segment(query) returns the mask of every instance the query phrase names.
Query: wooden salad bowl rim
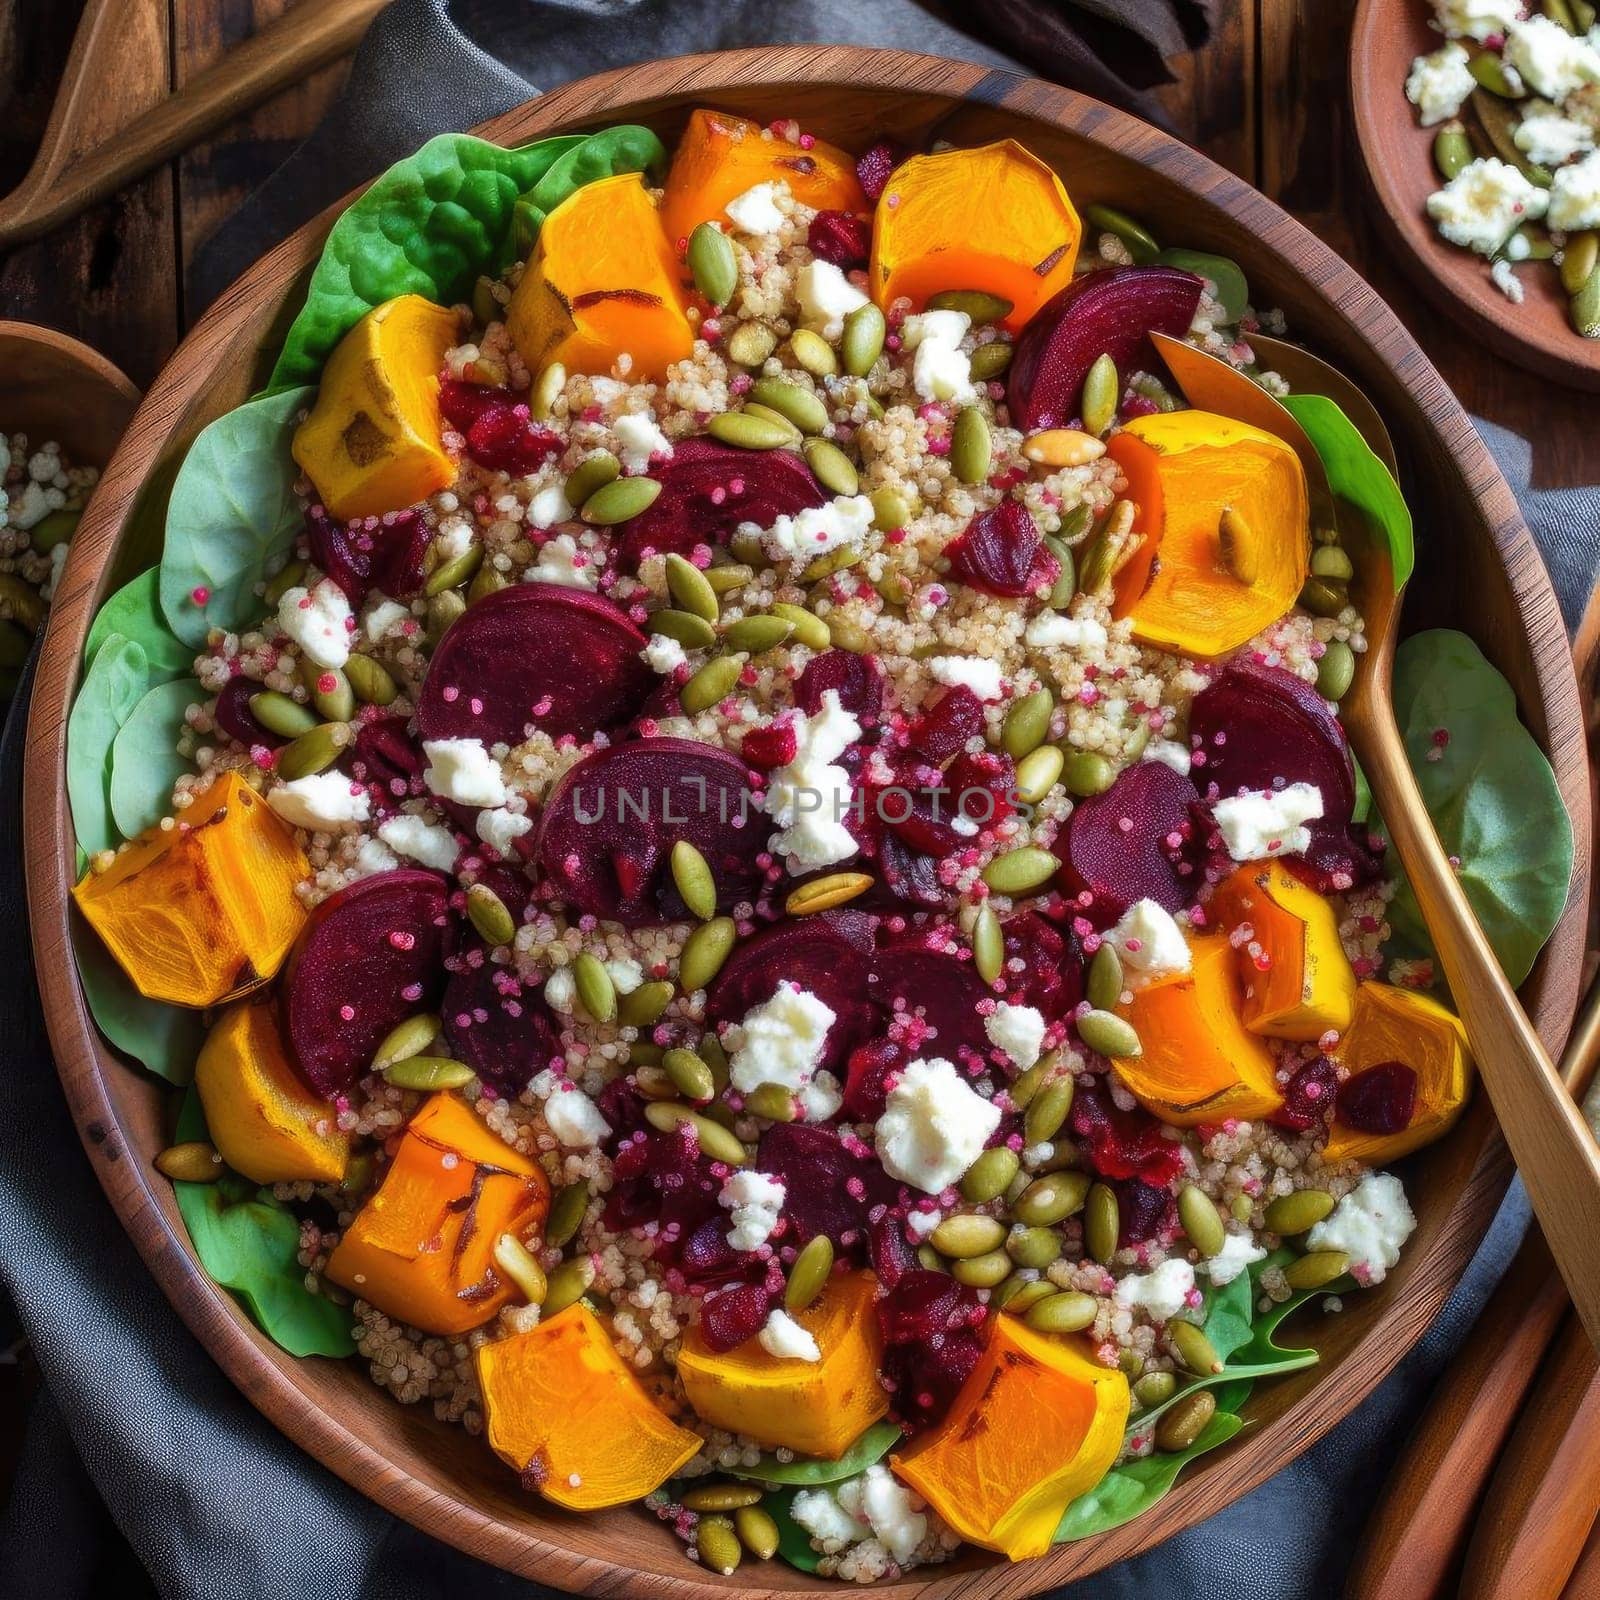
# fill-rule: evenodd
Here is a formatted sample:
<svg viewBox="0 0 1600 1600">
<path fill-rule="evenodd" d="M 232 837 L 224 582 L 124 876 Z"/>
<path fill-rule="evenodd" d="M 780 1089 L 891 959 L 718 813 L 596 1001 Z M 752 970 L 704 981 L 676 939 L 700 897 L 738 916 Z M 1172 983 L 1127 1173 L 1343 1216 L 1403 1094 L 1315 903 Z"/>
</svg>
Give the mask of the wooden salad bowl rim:
<svg viewBox="0 0 1600 1600">
<path fill-rule="evenodd" d="M 113 555 L 142 537 L 131 510 L 160 455 L 193 434 L 197 412 L 225 380 L 241 396 L 241 330 L 261 332 L 315 255 L 336 207 L 274 249 L 200 320 L 149 392 L 74 542 L 41 661 L 29 728 L 25 816 L 32 928 L 43 997 L 58 1068 L 92 1162 L 121 1220 L 181 1316 L 244 1393 L 275 1425 L 338 1475 L 395 1514 L 479 1557 L 572 1592 L 692 1597 L 815 1590 L 820 1582 L 774 1563 L 719 1580 L 689 1563 L 667 1533 L 635 1507 L 588 1520 L 569 1518 L 524 1495 L 479 1439 L 486 1468 L 457 1462 L 444 1426 L 397 1406 L 359 1374 L 322 1361 L 300 1362 L 273 1347 L 194 1261 L 168 1185 L 149 1164 L 161 1141 L 157 1095 L 99 1039 L 76 980 L 67 921 L 74 846 L 64 788 L 65 724 L 88 626 L 110 584 Z M 1316 324 L 1297 330 L 1314 341 L 1332 331 L 1359 363 L 1375 401 L 1427 441 L 1421 457 L 1484 533 L 1450 531 L 1509 601 L 1478 629 L 1521 680 L 1523 713 L 1550 753 L 1579 841 L 1568 908 L 1525 994 L 1549 1048 L 1560 1049 L 1576 1003 L 1588 875 L 1588 772 L 1575 681 L 1555 597 L 1509 490 L 1457 402 L 1391 312 L 1351 269 L 1272 202 L 1186 146 L 1127 115 L 1044 82 L 952 60 L 850 47 L 789 46 L 697 55 L 621 69 L 570 84 L 487 123 L 480 132 L 509 143 L 624 118 L 669 122 L 695 104 L 788 109 L 827 135 L 829 118 L 861 141 L 888 120 L 994 138 L 994 127 L 1076 154 L 1091 194 L 1094 174 L 1131 162 L 1194 223 L 1190 242 L 1246 254 L 1277 303 L 1299 301 Z M 1428 1209 L 1403 1265 L 1359 1307 L 1300 1330 L 1331 1342 L 1349 1321 L 1348 1343 L 1311 1377 L 1296 1374 L 1250 1404 L 1255 1423 L 1217 1455 L 1189 1470 L 1163 1502 L 1128 1525 L 1017 1566 L 975 1552 L 878 1587 L 891 1595 L 1011 1597 L 1038 1592 L 1139 1553 L 1218 1510 L 1280 1469 L 1349 1412 L 1419 1338 L 1468 1262 L 1502 1194 L 1509 1168 L 1482 1096 L 1417 1182 L 1441 1172 L 1452 1203 Z M 359 1397 L 356 1382 L 372 1393 L 381 1414 Z"/>
</svg>

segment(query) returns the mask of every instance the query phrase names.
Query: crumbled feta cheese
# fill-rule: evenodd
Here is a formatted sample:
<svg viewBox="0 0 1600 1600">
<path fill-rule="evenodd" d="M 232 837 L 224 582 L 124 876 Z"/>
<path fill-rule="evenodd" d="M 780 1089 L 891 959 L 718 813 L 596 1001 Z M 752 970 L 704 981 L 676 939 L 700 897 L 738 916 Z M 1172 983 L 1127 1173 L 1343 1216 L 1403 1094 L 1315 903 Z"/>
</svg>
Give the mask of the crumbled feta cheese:
<svg viewBox="0 0 1600 1600">
<path fill-rule="evenodd" d="M 379 838 L 399 854 L 414 860 L 426 867 L 442 872 L 451 872 L 459 852 L 454 836 L 448 828 L 428 822 L 419 815 L 401 812 L 381 822 L 377 830 Z"/>
<path fill-rule="evenodd" d="M 798 1094 L 799 1119 L 803 1121 L 816 1123 L 828 1121 L 842 1106 L 842 1089 L 836 1077 L 828 1070 L 817 1070 Z"/>
<path fill-rule="evenodd" d="M 535 565 L 527 573 L 528 581 L 543 582 L 579 589 L 594 590 L 598 587 L 598 573 L 594 563 L 586 554 L 581 556 L 574 536 L 561 533 L 540 547 Z"/>
<path fill-rule="evenodd" d="M 782 1308 L 773 1308 L 758 1335 L 760 1346 L 776 1359 L 798 1360 L 812 1363 L 821 1361 L 821 1353 L 813 1335 Z"/>
<path fill-rule="evenodd" d="M 1231 858 L 1239 862 L 1303 853 L 1310 845 L 1310 830 L 1303 825 L 1324 815 L 1323 793 L 1313 784 L 1298 782 L 1277 790 L 1255 790 L 1217 800 L 1211 814 Z"/>
<path fill-rule="evenodd" d="M 771 849 L 787 858 L 791 870 L 799 872 L 840 862 L 856 854 L 859 845 L 845 824 L 855 802 L 854 788 L 848 771 L 834 763 L 861 735 L 860 723 L 842 707 L 837 690 L 823 693 L 821 709 L 813 716 L 796 719 L 797 748 L 794 760 L 770 773 L 763 808 L 782 831 L 772 836 Z"/>
<path fill-rule="evenodd" d="M 906 1226 L 909 1232 L 919 1240 L 928 1238 L 937 1228 L 943 1219 L 943 1213 L 936 1210 L 930 1211 L 913 1211 L 906 1218 Z"/>
<path fill-rule="evenodd" d="M 640 987 L 644 980 L 644 970 L 639 962 L 629 957 L 612 958 L 603 963 L 618 995 L 629 995 Z"/>
<path fill-rule="evenodd" d="M 935 1195 L 955 1183 L 982 1152 L 1001 1119 L 998 1107 L 975 1092 L 948 1059 L 937 1057 L 910 1062 L 888 1094 L 885 1109 L 875 1127 L 875 1149 L 884 1170 L 897 1179 Z"/>
<path fill-rule="evenodd" d="M 818 333 L 831 342 L 841 338 L 845 316 L 869 302 L 867 295 L 849 281 L 837 265 L 815 258 L 801 268 L 795 278 L 794 290 L 800 314 L 801 325 Z"/>
<path fill-rule="evenodd" d="M 640 653 L 641 658 L 655 671 L 664 676 L 670 676 L 680 667 L 686 664 L 687 657 L 684 647 L 679 641 L 663 634 L 652 634 L 646 647 Z"/>
<path fill-rule="evenodd" d="M 1399 1178 L 1387 1173 L 1369 1173 L 1339 1203 L 1333 1212 L 1311 1228 L 1306 1241 L 1308 1250 L 1343 1250 L 1349 1257 L 1351 1275 L 1363 1286 L 1377 1285 L 1398 1261 L 1401 1249 L 1417 1224 Z"/>
<path fill-rule="evenodd" d="M 1535 162 L 1554 169 L 1595 147 L 1594 130 L 1589 123 L 1564 116 L 1554 106 L 1539 112 L 1525 112 L 1513 133 L 1514 144 Z"/>
<path fill-rule="evenodd" d="M 1587 38 L 1570 34 L 1562 25 L 1545 16 L 1537 14 L 1508 24 L 1502 58 L 1536 94 L 1558 103 L 1586 83 L 1600 82 L 1600 55 Z"/>
<path fill-rule="evenodd" d="M 1074 618 L 1052 610 L 1045 610 L 1032 619 L 1025 632 L 1025 643 L 1032 648 L 1045 649 L 1060 647 L 1098 651 L 1104 648 L 1108 641 L 1107 629 L 1095 618 Z"/>
<path fill-rule="evenodd" d="M 1267 1251 L 1255 1243 L 1249 1235 L 1244 1233 L 1228 1233 L 1221 1251 L 1201 1263 L 1202 1270 L 1206 1271 L 1214 1286 L 1222 1287 L 1234 1280 L 1251 1265 L 1265 1258 Z"/>
<path fill-rule="evenodd" d="M 1106 936 L 1119 954 L 1127 988 L 1136 990 L 1189 971 L 1192 964 L 1191 952 L 1183 933 L 1170 913 L 1153 899 L 1146 898 L 1138 901 L 1128 909 Z"/>
<path fill-rule="evenodd" d="M 280 599 L 277 618 L 279 627 L 315 665 L 329 670 L 342 668 L 349 658 L 353 618 L 349 600 L 332 579 L 323 579 L 309 590 L 303 586 L 293 586 Z"/>
<path fill-rule="evenodd" d="M 531 1085 L 532 1091 L 542 1099 L 546 1124 L 563 1146 L 574 1149 L 593 1148 L 611 1132 L 610 1126 L 591 1098 L 569 1080 L 548 1068 L 536 1076 Z"/>
<path fill-rule="evenodd" d="M 647 413 L 628 413 L 617 417 L 613 427 L 620 449 L 622 464 L 629 473 L 645 472 L 654 456 L 669 456 L 673 453 L 671 444 L 653 419 Z"/>
<path fill-rule="evenodd" d="M 379 595 L 370 602 L 364 614 L 361 625 L 362 631 L 369 644 L 376 646 L 391 637 L 399 634 L 412 615 L 409 606 Z"/>
<path fill-rule="evenodd" d="M 543 989 L 543 996 L 547 1004 L 554 1010 L 563 1014 L 570 1014 L 574 1009 L 576 1002 L 576 985 L 574 972 L 570 966 L 564 965 L 554 969 L 546 980 Z"/>
<path fill-rule="evenodd" d="M 839 1485 L 836 1491 L 841 1508 L 869 1526 L 874 1537 L 879 1540 L 896 1562 L 905 1563 L 927 1536 L 927 1516 L 913 1509 L 914 1504 L 910 1491 L 880 1462 L 868 1468 L 862 1474 Z"/>
<path fill-rule="evenodd" d="M 719 1204 L 730 1212 L 731 1228 L 727 1235 L 727 1243 L 737 1251 L 753 1251 L 767 1241 L 778 1222 L 787 1187 L 781 1180 L 749 1168 L 737 1170 L 724 1180 L 719 1195 Z"/>
<path fill-rule="evenodd" d="M 362 838 L 357 847 L 354 868 L 358 876 L 365 877 L 397 869 L 400 864 L 398 857 L 379 840 L 369 835 Z"/>
<path fill-rule="evenodd" d="M 1600 227 L 1600 150 L 1590 154 L 1580 161 L 1560 168 L 1555 172 L 1549 198 L 1548 224 L 1566 233 Z"/>
<path fill-rule="evenodd" d="M 1179 741 L 1157 738 L 1147 744 L 1142 760 L 1161 762 L 1180 774 L 1189 775 L 1192 765 L 1190 749 Z"/>
<path fill-rule="evenodd" d="M 473 542 L 473 526 L 467 518 L 456 515 L 441 519 L 433 544 L 440 565 L 466 554 Z"/>
<path fill-rule="evenodd" d="M 530 831 L 533 825 L 532 818 L 501 806 L 479 812 L 475 825 L 478 838 L 505 858 L 511 856 L 513 842 Z"/>
<path fill-rule="evenodd" d="M 1524 289 L 1510 261 L 1501 259 L 1494 262 L 1490 270 L 1491 279 L 1497 288 L 1514 304 L 1522 304 L 1524 297 Z"/>
<path fill-rule="evenodd" d="M 370 818 L 370 798 L 364 786 L 353 783 L 349 777 L 336 771 L 327 771 L 274 785 L 266 794 L 268 806 L 287 823 L 314 832 L 333 832 L 348 824 L 364 823 Z"/>
<path fill-rule="evenodd" d="M 1038 1060 L 1047 1028 L 1044 1016 L 1035 1007 L 1000 1001 L 993 1013 L 984 1019 L 985 1032 L 991 1043 L 1004 1052 L 1019 1069 L 1028 1069 Z"/>
<path fill-rule="evenodd" d="M 776 182 L 758 183 L 728 202 L 724 210 L 739 232 L 754 236 L 770 235 L 780 231 L 785 219 L 776 202 L 780 186 Z"/>
<path fill-rule="evenodd" d="M 1406 81 L 1405 90 L 1408 99 L 1418 108 L 1422 127 L 1434 126 L 1454 116 L 1477 85 L 1468 68 L 1469 54 L 1460 44 L 1452 42 L 1431 53 L 1416 57 Z"/>
<path fill-rule="evenodd" d="M 1438 27 L 1449 39 L 1468 38 L 1480 42 L 1496 34 L 1504 34 L 1512 23 L 1523 15 L 1523 0 L 1432 0 Z"/>
<path fill-rule="evenodd" d="M 994 701 L 1001 697 L 1004 677 L 998 661 L 970 656 L 942 655 L 930 658 L 926 663 L 927 669 L 936 681 L 949 686 L 961 685 L 970 689 L 981 701 Z"/>
<path fill-rule="evenodd" d="M 762 547 L 774 561 L 808 562 L 841 546 L 860 546 L 870 529 L 874 514 L 871 499 L 864 495 L 838 497 L 819 507 L 805 507 L 793 516 L 780 515 L 761 537 Z"/>
<path fill-rule="evenodd" d="M 507 792 L 499 763 L 494 760 L 481 740 L 474 738 L 448 738 L 424 741 L 423 748 L 429 764 L 424 771 L 424 782 L 429 791 L 463 805 L 475 807 L 498 807 L 504 804 Z"/>
<path fill-rule="evenodd" d="M 1187 1307 L 1188 1297 L 1195 1287 L 1194 1269 L 1186 1259 L 1173 1256 L 1145 1275 L 1130 1275 L 1118 1281 L 1114 1294 L 1117 1305 L 1131 1309 L 1142 1308 L 1153 1321 L 1165 1322 Z"/>
<path fill-rule="evenodd" d="M 1509 164 L 1491 157 L 1474 160 L 1427 200 L 1427 211 L 1445 240 L 1484 255 L 1493 255 L 1520 223 L 1543 217 L 1550 197 Z"/>
<path fill-rule="evenodd" d="M 975 398 L 970 369 L 970 357 L 959 349 L 970 328 L 971 318 L 964 312 L 939 310 L 908 317 L 902 327 L 903 347 L 914 352 L 912 376 L 913 387 L 923 400 L 967 404 Z"/>
<path fill-rule="evenodd" d="M 837 1014 L 816 995 L 785 979 L 770 999 L 746 1012 L 732 1040 L 729 1068 L 732 1086 L 747 1095 L 763 1084 L 776 1084 L 799 1097 L 809 1120 L 819 1120 L 805 1103 L 806 1091 L 824 1077 L 819 1107 L 832 1097 L 827 1087 L 834 1080 L 817 1070 L 825 1048 L 828 1032 Z"/>
<path fill-rule="evenodd" d="M 795 1495 L 790 1506 L 790 1515 L 797 1524 L 814 1539 L 824 1544 L 842 1544 L 854 1542 L 863 1534 L 865 1528 L 842 1508 L 830 1488 L 803 1489 Z"/>
<path fill-rule="evenodd" d="M 538 491 L 529 502 L 527 514 L 529 523 L 538 530 L 546 530 L 558 523 L 572 520 L 577 513 L 567 498 L 563 482 L 556 482 Z"/>
</svg>

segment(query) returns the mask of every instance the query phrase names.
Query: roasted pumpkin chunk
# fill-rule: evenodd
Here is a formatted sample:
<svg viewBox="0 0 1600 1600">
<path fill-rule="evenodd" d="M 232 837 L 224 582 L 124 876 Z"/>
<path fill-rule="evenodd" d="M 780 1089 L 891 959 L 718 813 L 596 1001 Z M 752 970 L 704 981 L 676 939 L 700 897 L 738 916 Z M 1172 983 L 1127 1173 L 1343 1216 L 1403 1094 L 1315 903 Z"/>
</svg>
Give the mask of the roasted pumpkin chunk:
<svg viewBox="0 0 1600 1600">
<path fill-rule="evenodd" d="M 1039 1333 L 1003 1313 L 995 1317 L 986 1350 L 958 1394 L 944 1421 L 890 1461 L 894 1472 L 909 1484 L 965 1539 L 1018 1561 L 1047 1551 L 1068 1503 L 1100 1480 L 1120 1451 L 1130 1405 L 1127 1377 L 1094 1361 L 1086 1340 Z"/>
<path fill-rule="evenodd" d="M 212 1141 L 230 1168 L 259 1183 L 306 1181 L 335 1183 L 343 1177 L 348 1159 L 348 1137 L 338 1129 L 332 1106 L 309 1089 L 290 1063 L 279 1032 L 276 1007 L 269 999 L 241 1002 L 227 1009 L 214 1024 L 199 1055 L 194 1078 Z"/>
<path fill-rule="evenodd" d="M 1244 423 L 1203 411 L 1185 410 L 1133 419 L 1110 440 L 1108 451 L 1128 481 L 1128 493 L 1137 508 L 1134 527 L 1144 541 L 1116 577 L 1113 615 L 1132 618 L 1134 636 L 1143 643 L 1211 659 L 1238 648 L 1285 613 L 1294 602 L 1309 572 L 1309 504 L 1304 471 L 1293 449 L 1282 439 Z"/>
<path fill-rule="evenodd" d="M 1462 1024 L 1454 1014 L 1427 995 L 1375 982 L 1363 982 L 1357 990 L 1353 1020 L 1337 1046 L 1336 1060 L 1349 1074 L 1337 1091 L 1330 1134 L 1325 1153 L 1329 1160 L 1356 1160 L 1370 1166 L 1382 1166 L 1445 1134 L 1459 1116 L 1470 1094 L 1473 1066 Z"/>
<path fill-rule="evenodd" d="M 294 890 L 310 873 L 310 865 L 287 827 L 236 773 L 220 777 L 176 822 L 152 829 L 119 854 L 105 873 L 88 872 L 72 891 L 79 909 L 138 989 L 148 998 L 201 1009 L 252 990 L 272 978 L 285 959 L 307 916 Z"/>
<path fill-rule="evenodd" d="M 684 1342 L 677 1368 L 691 1406 L 704 1422 L 731 1432 L 747 1434 L 765 1445 L 825 1459 L 837 1459 L 864 1430 L 887 1412 L 887 1397 L 875 1378 L 882 1343 L 874 1309 L 875 1279 L 865 1272 L 833 1277 L 820 1299 L 794 1317 L 814 1338 L 822 1356 L 818 1362 L 773 1356 L 754 1338 L 728 1352 L 711 1351 L 696 1327 Z"/>
<path fill-rule="evenodd" d="M 328 1261 L 327 1276 L 389 1315 L 431 1334 L 461 1334 L 493 1318 L 513 1293 L 493 1265 L 493 1249 L 502 1232 L 522 1237 L 543 1227 L 551 1190 L 541 1167 L 500 1140 L 464 1102 L 449 1093 L 438 1093 L 425 1103 L 409 1122 L 380 1187 L 355 1217 Z"/>
<path fill-rule="evenodd" d="M 1225 933 L 1190 937 L 1192 970 L 1137 991 L 1124 1013 L 1140 1037 L 1142 1052 L 1138 1057 L 1118 1058 L 1112 1064 L 1121 1082 L 1155 1117 L 1176 1126 L 1218 1123 L 1228 1118 L 1253 1120 L 1271 1113 L 1281 1102 L 1270 1048 L 1243 1024 L 1244 995 L 1235 952 Z"/>
<path fill-rule="evenodd" d="M 486 1432 L 490 1445 L 520 1476 L 525 1487 L 564 1507 L 585 1512 L 636 1500 L 651 1493 L 689 1461 L 703 1445 L 700 1436 L 679 1426 L 660 1408 L 616 1350 L 604 1324 L 581 1300 L 526 1332 L 481 1345 L 475 1362 L 484 1403 Z"/>
<path fill-rule="evenodd" d="M 385 302 L 368 313 L 340 340 L 324 370 L 316 404 L 295 435 L 291 451 L 332 516 L 342 519 L 375 516 L 416 504 L 453 483 L 457 471 L 444 447 L 439 397 L 441 368 L 459 330 L 455 313 L 412 293 Z"/>
<path fill-rule="evenodd" d="M 1219 884 L 1208 908 L 1214 924 L 1230 935 L 1249 930 L 1238 947 L 1245 1025 L 1255 1034 L 1300 1041 L 1315 1041 L 1330 1031 L 1343 1033 L 1353 1017 L 1357 982 L 1339 936 L 1335 907 L 1282 865 L 1262 862 L 1243 866 Z"/>
</svg>

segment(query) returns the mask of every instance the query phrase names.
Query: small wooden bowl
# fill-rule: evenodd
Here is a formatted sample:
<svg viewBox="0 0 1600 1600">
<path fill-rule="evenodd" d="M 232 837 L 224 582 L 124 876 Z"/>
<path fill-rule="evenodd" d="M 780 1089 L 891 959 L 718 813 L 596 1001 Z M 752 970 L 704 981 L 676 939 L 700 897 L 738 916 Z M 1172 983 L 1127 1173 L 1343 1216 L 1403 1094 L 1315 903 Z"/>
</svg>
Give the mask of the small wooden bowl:
<svg viewBox="0 0 1600 1600">
<path fill-rule="evenodd" d="M 0 321 L 0 433 L 25 432 L 33 444 L 56 439 L 72 464 L 105 467 L 141 400 L 138 388 L 114 365 L 85 344 L 47 328 L 15 321 Z"/>
<path fill-rule="evenodd" d="M 1550 753 L 1579 841 L 1569 909 L 1523 993 L 1550 1049 L 1559 1050 L 1575 1008 L 1588 877 L 1589 814 L 1585 745 L 1570 657 L 1553 593 L 1509 491 L 1463 412 L 1397 320 L 1353 271 L 1271 202 L 1182 144 L 1111 108 L 1041 82 L 954 61 L 858 48 L 797 46 L 694 56 L 623 69 L 568 85 L 486 124 L 485 135 L 510 143 L 622 121 L 645 122 L 671 142 L 694 106 L 711 105 L 763 120 L 798 114 L 821 136 L 856 148 L 883 132 L 909 141 L 1020 138 L 1062 172 L 1080 204 L 1100 200 L 1125 206 L 1175 242 L 1230 254 L 1249 272 L 1259 304 L 1284 307 L 1293 328 L 1358 380 L 1389 422 L 1415 505 L 1439 535 L 1423 539 L 1413 618 L 1468 627 L 1514 684 L 1526 722 Z M 114 580 L 153 552 L 147 539 L 168 469 L 202 423 L 248 395 L 333 213 L 281 244 L 215 304 L 161 375 L 112 463 L 64 572 L 34 701 L 27 779 L 32 932 L 53 1046 L 74 1115 L 115 1209 L 181 1315 L 246 1394 L 282 1430 L 354 1486 L 423 1529 L 528 1578 L 587 1594 L 707 1597 L 819 1590 L 823 1583 L 773 1563 L 721 1579 L 690 1564 L 668 1531 L 635 1507 L 575 1518 L 524 1492 L 478 1437 L 391 1402 L 355 1363 L 295 1360 L 272 1346 L 195 1263 L 168 1183 L 153 1171 L 172 1097 L 118 1059 L 97 1036 L 76 981 L 67 934 L 73 841 L 64 793 L 64 726 L 91 617 Z M 1319 1344 L 1321 1367 L 1260 1388 L 1247 1409 L 1252 1427 L 1185 1475 L 1164 1502 L 1124 1527 L 1016 1568 L 976 1550 L 878 1589 L 895 1597 L 1019 1597 L 1129 1558 L 1222 1508 L 1290 1461 L 1362 1400 L 1421 1335 L 1468 1261 L 1504 1189 L 1509 1168 L 1481 1096 L 1448 1139 L 1407 1164 L 1406 1182 L 1420 1220 L 1402 1263 L 1380 1290 L 1353 1296 L 1343 1316 L 1305 1319 L 1296 1334 Z"/>
<path fill-rule="evenodd" d="M 1438 304 L 1506 360 L 1575 388 L 1600 389 L 1600 340 L 1583 339 L 1570 325 L 1568 298 L 1549 262 L 1531 262 L 1517 272 L 1526 297 L 1516 306 L 1492 284 L 1486 259 L 1443 241 L 1425 212 L 1426 198 L 1443 184 L 1431 158 L 1435 129 L 1421 128 L 1403 87 L 1414 57 L 1441 47 L 1444 37 L 1429 27 L 1426 0 L 1360 0 L 1352 29 L 1349 64 L 1354 125 L 1379 217 L 1405 268 L 1429 302 Z"/>
</svg>

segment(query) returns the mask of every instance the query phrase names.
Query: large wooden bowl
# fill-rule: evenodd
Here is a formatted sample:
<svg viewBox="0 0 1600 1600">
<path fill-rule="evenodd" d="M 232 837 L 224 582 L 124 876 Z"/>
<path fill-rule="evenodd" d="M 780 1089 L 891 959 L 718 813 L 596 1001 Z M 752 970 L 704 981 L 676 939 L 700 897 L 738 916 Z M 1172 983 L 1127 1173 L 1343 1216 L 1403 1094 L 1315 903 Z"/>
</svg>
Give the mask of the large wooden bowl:
<svg viewBox="0 0 1600 1600">
<path fill-rule="evenodd" d="M 1361 381 L 1389 420 L 1425 530 L 1414 611 L 1470 629 L 1515 685 L 1526 720 L 1550 753 L 1580 841 L 1571 905 L 1525 994 L 1549 1047 L 1560 1047 L 1575 1005 L 1587 880 L 1588 796 L 1578 699 L 1556 602 L 1510 493 L 1458 405 L 1400 324 L 1355 273 L 1274 205 L 1188 148 L 1125 115 L 1043 83 L 952 61 L 850 48 L 790 47 L 696 56 L 613 72 L 568 86 L 489 123 L 483 132 L 508 143 L 621 120 L 648 122 L 671 141 L 691 108 L 704 102 L 763 119 L 795 114 L 824 137 L 857 146 L 885 129 L 911 142 L 1015 136 L 1056 164 L 1080 202 L 1104 199 L 1130 208 L 1167 239 L 1231 254 L 1246 266 L 1260 304 L 1283 306 L 1294 328 Z M 666 1531 L 636 1509 L 574 1519 L 525 1494 L 479 1439 L 394 1403 L 353 1363 L 293 1360 L 269 1344 L 194 1262 L 168 1184 L 151 1170 L 170 1105 L 160 1086 L 121 1062 L 97 1037 L 75 978 L 67 932 L 72 837 L 63 790 L 63 728 L 91 615 L 113 584 L 153 557 L 163 473 L 203 423 L 246 396 L 327 226 L 327 216 L 277 247 L 206 315 L 153 386 L 81 530 L 57 600 L 34 701 L 28 750 L 27 825 L 33 929 L 50 1030 L 64 1085 L 110 1200 L 179 1312 L 247 1395 L 287 1434 L 365 1494 L 435 1535 L 528 1577 L 588 1593 L 702 1596 L 815 1589 L 817 1582 L 776 1564 L 718 1580 L 691 1565 Z M 1343 1316 L 1305 1320 L 1325 1359 L 1317 1370 L 1261 1388 L 1247 1409 L 1253 1426 L 1186 1476 L 1154 1512 L 1117 1531 L 1014 1568 L 975 1551 L 887 1587 L 897 1596 L 1014 1596 L 1038 1591 L 1128 1557 L 1211 1514 L 1282 1467 L 1359 1403 L 1416 1340 L 1465 1266 L 1502 1192 L 1508 1170 L 1486 1106 L 1479 1102 L 1449 1139 L 1412 1162 L 1407 1179 L 1421 1222 L 1401 1266 L 1378 1291 L 1353 1296 Z"/>
</svg>

